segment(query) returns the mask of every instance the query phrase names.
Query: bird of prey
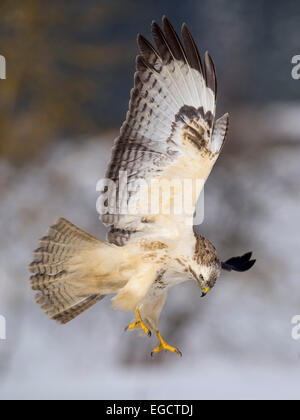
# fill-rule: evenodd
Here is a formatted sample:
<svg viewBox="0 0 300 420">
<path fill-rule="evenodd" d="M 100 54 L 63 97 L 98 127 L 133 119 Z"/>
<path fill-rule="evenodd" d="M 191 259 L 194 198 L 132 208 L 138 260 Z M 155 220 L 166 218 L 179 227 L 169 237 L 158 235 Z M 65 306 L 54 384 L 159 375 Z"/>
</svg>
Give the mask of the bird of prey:
<svg viewBox="0 0 300 420">
<path fill-rule="evenodd" d="M 136 60 L 136 72 L 127 115 L 114 144 L 106 175 L 107 184 L 102 188 L 99 201 L 106 210 L 101 212 L 102 221 L 109 229 L 106 242 L 99 240 L 62 218 L 49 228 L 48 234 L 40 240 L 39 247 L 34 253 L 34 260 L 30 265 L 32 289 L 37 291 L 36 301 L 47 315 L 61 324 L 65 324 L 108 295 L 113 294 L 112 304 L 114 308 L 135 312 L 135 319 L 126 329 L 139 329 L 147 335 L 156 334 L 159 342 L 152 354 L 165 350 L 181 355 L 180 351 L 166 342 L 161 335 L 158 326 L 159 318 L 170 288 L 183 281 L 194 280 L 199 284 L 203 297 L 214 286 L 222 270 L 247 271 L 255 263 L 250 253 L 221 262 L 214 247 L 209 240 L 195 233 L 193 226 L 193 213 L 183 208 L 172 211 L 162 207 L 168 202 L 173 210 L 182 197 L 189 198 L 193 208 L 208 176 L 221 151 L 228 132 L 229 115 L 225 114 L 220 119 L 215 119 L 216 108 L 217 82 L 214 64 L 207 52 L 202 63 L 195 41 L 186 25 L 182 25 L 182 42 L 167 18 L 163 16 L 162 29 L 156 22 L 152 23 L 153 45 L 141 35 L 138 36 L 139 55 Z M 172 184 L 168 194 L 156 196 L 155 182 L 160 185 L 166 181 Z M 157 198 L 158 210 L 151 204 Z M 195 187 L 185 180 L 197 181 Z"/>
</svg>

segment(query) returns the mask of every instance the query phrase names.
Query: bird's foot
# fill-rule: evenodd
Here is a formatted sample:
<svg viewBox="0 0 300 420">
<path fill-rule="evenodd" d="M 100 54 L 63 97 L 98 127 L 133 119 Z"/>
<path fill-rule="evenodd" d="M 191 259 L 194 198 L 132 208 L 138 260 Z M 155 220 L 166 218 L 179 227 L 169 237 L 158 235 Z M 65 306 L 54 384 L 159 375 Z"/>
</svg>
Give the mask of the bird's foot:
<svg viewBox="0 0 300 420">
<path fill-rule="evenodd" d="M 140 314 L 139 310 L 135 310 L 136 321 L 131 323 L 125 329 L 125 331 L 129 330 L 133 330 L 139 328 L 143 330 L 146 335 L 151 336 L 151 331 L 146 326 L 143 322 L 141 317 Z"/>
<path fill-rule="evenodd" d="M 182 354 L 180 350 L 179 349 L 174 347 L 167 344 L 158 331 L 157 330 L 156 334 L 159 340 L 159 345 L 156 347 L 154 349 L 151 353 L 151 356 L 153 356 L 163 350 L 165 351 L 169 351 L 175 353 L 180 356 L 182 356 Z"/>
</svg>

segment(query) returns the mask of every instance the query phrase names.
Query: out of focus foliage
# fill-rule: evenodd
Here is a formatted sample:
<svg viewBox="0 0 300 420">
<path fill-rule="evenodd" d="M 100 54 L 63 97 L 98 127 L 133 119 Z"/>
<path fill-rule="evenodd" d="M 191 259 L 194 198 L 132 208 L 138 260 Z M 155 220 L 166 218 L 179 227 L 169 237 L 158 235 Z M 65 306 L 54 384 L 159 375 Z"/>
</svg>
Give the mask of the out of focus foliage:
<svg viewBox="0 0 300 420">
<path fill-rule="evenodd" d="M 219 97 L 218 112 L 229 111 L 241 105 L 260 105 L 275 101 L 286 101 L 299 100 L 299 92 L 291 75 L 291 58 L 299 52 L 300 0 L 257 0 L 253 2 L 246 0 L 163 0 L 74 0 L 70 1 L 52 0 L 28 0 L 21 2 L 14 0 L 0 0 L 0 53 L 7 59 L 7 81 L 0 80 L 0 155 L 18 163 L 25 161 L 50 141 L 62 139 L 66 137 L 76 140 L 83 134 L 88 137 L 108 128 L 120 126 L 125 116 L 134 70 L 134 58 L 137 52 L 135 39 L 138 31 L 150 37 L 150 24 L 153 19 L 160 21 L 163 14 L 167 15 L 178 31 L 183 21 L 188 24 L 199 46 L 201 54 L 209 50 L 216 64 L 219 83 Z"/>
<path fill-rule="evenodd" d="M 107 80 L 103 74 L 109 75 L 111 66 L 120 67 L 125 56 L 126 46 L 119 42 L 117 46 L 109 42 L 104 43 L 99 40 L 93 41 L 93 30 L 99 32 L 99 27 L 103 27 L 108 23 L 113 7 L 110 3 L 94 6 L 91 1 L 86 7 L 76 8 L 67 2 L 34 0 L 21 3 L 9 0 L 2 0 L 0 7 L 1 22 L 0 31 L 0 53 L 5 56 L 7 63 L 7 79 L 0 84 L 0 156 L 19 162 L 32 155 L 51 139 L 62 135 L 91 134 L 98 129 L 95 116 L 91 109 L 97 102 L 97 98 L 106 94 L 104 87 Z"/>
</svg>

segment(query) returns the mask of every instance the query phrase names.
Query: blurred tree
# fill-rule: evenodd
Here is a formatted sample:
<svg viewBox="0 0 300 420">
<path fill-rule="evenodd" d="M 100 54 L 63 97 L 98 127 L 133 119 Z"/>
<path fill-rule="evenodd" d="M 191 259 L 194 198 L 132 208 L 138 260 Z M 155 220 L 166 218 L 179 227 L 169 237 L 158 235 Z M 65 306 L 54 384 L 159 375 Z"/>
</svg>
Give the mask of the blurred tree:
<svg viewBox="0 0 300 420">
<path fill-rule="evenodd" d="M 135 0 L 64 0 L 27 0 L 21 3 L 14 0 L 0 0 L 0 54 L 6 57 L 7 65 L 7 80 L 0 80 L 0 155 L 19 163 L 31 156 L 51 140 L 66 137 L 77 139 L 81 134 L 92 135 L 103 129 L 119 126 L 125 116 L 134 69 L 134 57 L 137 51 L 135 40 L 138 31 L 150 38 L 150 20 L 160 21 L 162 15 L 166 14 L 178 30 L 183 21 L 188 22 L 202 54 L 208 48 L 216 64 L 220 89 L 218 108 L 219 113 L 251 104 L 255 106 L 274 101 L 284 101 L 299 100 L 299 90 L 291 75 L 291 58 L 299 52 L 300 5 L 298 0 L 259 0 L 252 2 L 245 0 L 184 0 L 147 1 Z"/>
<path fill-rule="evenodd" d="M 0 7 L 0 52 L 7 60 L 7 80 L 0 80 L 0 155 L 18 163 L 31 156 L 51 139 L 63 135 L 93 134 L 97 131 L 99 122 L 89 110 L 98 97 L 105 94 L 106 83 L 105 78 L 99 77 L 99 69 L 109 75 L 111 66 L 120 66 L 124 58 L 126 48 L 119 43 L 94 42 L 93 30 L 104 27 L 109 21 L 115 6 L 109 2 L 100 2 L 98 6 L 94 6 L 94 1 L 88 1 L 86 5 L 57 1 L 45 2 L 41 0 L 28 0 L 21 5 L 18 1 L 2 0 Z"/>
</svg>

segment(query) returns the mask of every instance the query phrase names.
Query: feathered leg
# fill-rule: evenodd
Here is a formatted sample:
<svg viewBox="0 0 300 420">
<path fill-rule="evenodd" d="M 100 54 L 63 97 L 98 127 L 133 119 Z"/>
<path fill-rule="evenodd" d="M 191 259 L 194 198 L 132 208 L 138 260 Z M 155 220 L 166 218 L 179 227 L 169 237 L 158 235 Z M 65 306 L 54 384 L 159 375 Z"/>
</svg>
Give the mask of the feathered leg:
<svg viewBox="0 0 300 420">
<path fill-rule="evenodd" d="M 166 289 L 162 290 L 153 287 L 147 295 L 143 302 L 138 307 L 143 324 L 147 326 L 148 329 L 154 331 L 159 341 L 159 345 L 151 352 L 151 357 L 158 353 L 162 350 L 174 352 L 178 355 L 183 356 L 179 349 L 169 345 L 162 337 L 159 331 L 159 319 L 160 315 L 165 303 L 168 293 Z"/>
</svg>

